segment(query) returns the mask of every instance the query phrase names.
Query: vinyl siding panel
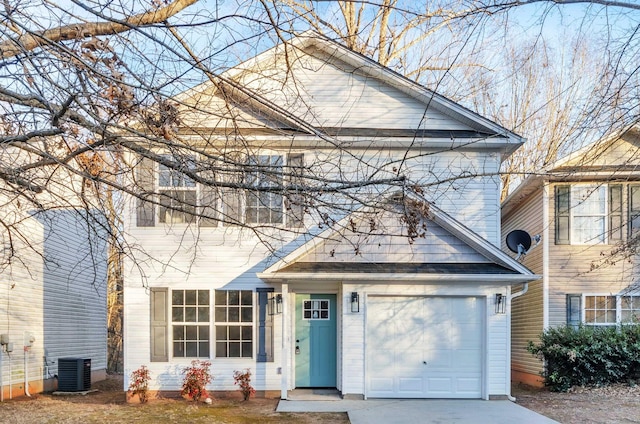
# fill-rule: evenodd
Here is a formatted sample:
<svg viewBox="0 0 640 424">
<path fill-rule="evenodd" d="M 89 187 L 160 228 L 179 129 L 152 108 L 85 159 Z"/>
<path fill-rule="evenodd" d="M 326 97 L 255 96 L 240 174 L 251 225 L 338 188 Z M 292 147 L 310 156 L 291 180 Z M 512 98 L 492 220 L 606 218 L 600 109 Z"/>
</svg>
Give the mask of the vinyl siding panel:
<svg viewBox="0 0 640 424">
<path fill-rule="evenodd" d="M 542 369 L 542 362 L 525 350 L 529 341 L 537 341 L 543 329 L 544 317 L 543 294 L 543 280 L 538 280 L 529 283 L 527 294 L 514 299 L 512 303 L 511 344 L 511 365 L 513 370 L 538 376 Z M 502 237 L 503 251 L 509 252 L 512 256 L 516 255 L 508 250 L 505 240 L 508 233 L 516 229 L 527 231 L 530 235 L 543 234 L 543 191 L 539 189 L 529 196 L 508 215 L 503 217 L 502 230 Z M 536 247 L 522 259 L 522 263 L 539 276 L 543 274 L 543 243 Z M 514 292 L 520 290 L 517 286 L 513 288 Z"/>
<path fill-rule="evenodd" d="M 106 324 L 106 249 L 104 234 L 87 234 L 87 221 L 77 212 L 60 209 L 28 218 L 21 224 L 24 237 L 29 241 L 28 247 L 23 240 L 19 240 L 16 249 L 18 256 L 2 271 L 5 282 L 0 290 L 0 315 L 8 319 L 0 321 L 0 333 L 9 334 L 14 346 L 11 377 L 13 384 L 24 381 L 23 355 L 27 354 L 29 381 L 35 381 L 52 378 L 57 374 L 58 359 L 62 357 L 91 358 L 92 371 L 106 370 L 107 331 Z M 23 347 L 26 333 L 33 335 L 35 341 L 29 351 L 24 354 Z M 7 357 L 3 356 L 3 383 L 8 384 L 9 376 Z"/>
<path fill-rule="evenodd" d="M 633 282 L 639 270 L 637 258 L 630 258 L 630 260 L 618 260 L 613 263 L 609 263 L 598 269 L 592 269 L 593 266 L 601 263 L 608 258 L 616 244 L 604 245 L 556 245 L 552 240 L 549 244 L 549 326 L 556 326 L 565 325 L 567 321 L 566 312 L 566 294 L 616 294 L 628 288 Z M 554 203 L 553 197 L 549 203 L 549 207 L 551 234 L 555 234 Z M 626 202 L 623 206 L 623 211 L 626 211 Z M 626 184 L 623 188 L 623 193 L 626 192 Z M 625 214 L 622 219 L 627 219 Z"/>
<path fill-rule="evenodd" d="M 431 108 L 383 82 L 363 75 L 351 66 L 329 58 L 323 52 L 312 52 L 316 57 L 307 55 L 299 57 L 280 55 L 276 58 L 266 62 L 261 69 L 248 68 L 239 80 L 240 83 L 254 90 L 274 103 L 286 108 L 308 122 L 321 127 L 370 128 L 424 128 L 453 130 L 470 128 Z M 272 64 L 277 70 L 273 71 Z"/>
</svg>

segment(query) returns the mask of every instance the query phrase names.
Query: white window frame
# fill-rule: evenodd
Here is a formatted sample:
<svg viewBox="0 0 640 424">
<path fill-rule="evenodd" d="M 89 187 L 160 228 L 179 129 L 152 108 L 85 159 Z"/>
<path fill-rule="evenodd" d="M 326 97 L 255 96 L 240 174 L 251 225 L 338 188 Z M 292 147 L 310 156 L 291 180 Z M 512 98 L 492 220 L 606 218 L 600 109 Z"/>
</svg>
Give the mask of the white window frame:
<svg viewBox="0 0 640 424">
<path fill-rule="evenodd" d="M 636 304 L 640 306 L 640 294 L 621 294 L 599 293 L 582 293 L 581 320 L 584 325 L 598 327 L 607 327 L 625 325 L 634 324 L 634 322 L 622 322 L 623 303 L 621 299 L 629 297 L 633 298 L 633 304 L 634 308 L 633 311 L 638 311 L 637 315 L 639 319 L 639 321 L 635 323 L 640 323 L 640 307 L 635 309 Z M 599 323 L 595 322 L 587 322 L 586 318 L 587 312 L 591 308 L 587 308 L 587 297 L 600 297 L 615 298 L 615 322 L 605 322 Z M 605 310 L 614 310 L 611 308 L 606 308 Z"/>
<path fill-rule="evenodd" d="M 256 196 L 255 191 L 250 190 L 246 190 L 243 197 L 243 218 L 244 222 L 250 225 L 268 224 L 269 225 L 285 225 L 286 213 L 284 201 L 284 197 L 282 194 L 267 192 L 258 192 Z M 288 159 L 287 155 L 275 152 L 265 152 L 249 159 L 255 159 L 259 162 L 255 165 L 276 166 L 273 162 L 275 160 L 280 162 L 279 165 L 282 171 L 286 165 L 285 161 Z M 248 183 L 252 183 L 251 179 L 257 178 L 259 182 L 258 186 L 265 186 L 269 188 L 270 184 L 263 184 L 263 178 L 260 178 L 260 172 L 247 172 Z M 272 216 L 274 210 L 272 207 L 273 198 L 279 198 L 280 202 L 279 208 L 280 220 L 274 220 Z M 256 220 L 249 220 L 249 211 L 253 209 L 256 211 Z M 268 219 L 263 221 L 260 217 L 266 211 Z M 255 199 L 255 205 L 250 205 L 249 198 L 252 197 Z M 280 185 L 283 184 L 284 175 L 280 174 Z M 265 197 L 267 205 L 263 203 Z"/>
<path fill-rule="evenodd" d="M 169 306 L 169 344 L 170 348 L 169 350 L 171 358 L 199 359 L 206 358 L 211 358 L 212 343 L 215 342 L 212 338 L 212 315 L 213 311 L 211 294 L 212 290 L 206 289 L 182 288 L 170 289 Z M 207 327 L 208 344 L 209 346 L 207 353 L 200 352 L 200 355 L 194 356 L 187 356 L 186 351 L 184 356 L 175 356 L 175 349 L 174 328 L 179 326 L 188 327 Z M 181 307 L 185 308 L 190 307 L 196 307 L 196 321 L 185 321 L 186 312 L 183 312 L 183 321 L 174 320 L 174 308 Z M 196 305 L 186 304 L 186 299 L 183 297 L 182 307 L 174 304 L 174 293 L 182 290 L 184 296 L 187 291 L 196 291 Z M 204 291 L 208 292 L 208 303 L 205 307 L 208 308 L 208 320 L 204 321 L 199 320 L 199 308 L 204 308 L 204 304 L 199 305 L 199 291 Z M 199 344 L 201 341 L 198 333 L 197 339 L 193 341 Z M 197 349 L 200 350 L 200 345 Z"/>
<path fill-rule="evenodd" d="M 570 219 L 570 241 L 571 245 L 591 245 L 608 244 L 609 224 L 609 186 L 606 184 L 572 184 L 570 187 L 570 203 L 569 207 Z M 601 219 L 603 223 L 602 230 L 590 240 L 580 240 L 578 237 L 576 219 L 581 217 Z M 602 212 L 576 213 L 576 209 L 583 205 L 585 200 L 578 197 L 579 193 L 578 189 L 582 190 L 586 189 L 591 191 L 587 198 L 588 200 L 596 191 L 603 190 L 603 197 L 604 203 L 602 206 Z"/>
<path fill-rule="evenodd" d="M 196 215 L 199 201 L 198 184 L 180 171 L 169 168 L 161 164 L 157 164 L 156 175 L 157 190 L 160 195 L 157 217 L 158 224 L 175 225 L 188 225 L 196 222 Z M 188 193 L 193 193 L 194 201 L 193 207 L 189 207 L 192 211 L 191 215 L 187 210 L 179 211 L 171 209 L 166 209 L 161 203 L 169 201 L 169 207 L 174 201 L 162 195 L 164 192 L 170 195 L 174 194 L 178 196 L 182 196 L 182 201 Z M 188 157 L 186 162 L 195 165 L 195 161 L 193 157 Z M 164 182 L 162 175 L 166 173 L 168 177 L 167 183 Z M 168 159 L 173 160 L 172 156 L 166 156 Z"/>
<path fill-rule="evenodd" d="M 256 359 L 256 354 L 257 341 L 256 334 L 256 312 L 257 306 L 255 293 L 250 290 L 235 289 L 233 290 L 221 290 L 217 289 L 213 291 L 213 338 L 212 355 L 217 359 L 229 359 L 233 360 L 242 359 Z M 229 345 L 233 340 L 228 338 L 219 341 L 227 343 L 226 356 L 218 356 L 218 346 L 219 340 L 217 336 L 218 332 L 218 328 L 226 327 L 228 332 L 231 327 L 239 327 L 240 333 L 240 339 L 236 343 L 240 343 L 240 356 L 229 356 Z M 239 321 L 217 320 L 216 317 L 218 313 L 217 308 L 224 308 L 228 311 L 229 306 L 235 307 L 235 304 L 230 305 L 228 302 L 229 298 L 229 292 L 239 291 L 239 303 L 237 306 L 239 309 Z M 251 319 L 248 321 L 242 321 L 242 307 L 250 306 L 242 303 L 242 292 L 250 292 L 251 298 Z M 243 328 L 250 328 L 251 340 L 251 348 L 250 356 L 243 355 L 243 348 L 242 344 L 244 340 L 242 336 Z M 218 292 L 226 292 L 226 304 L 218 304 L 216 297 Z"/>
</svg>

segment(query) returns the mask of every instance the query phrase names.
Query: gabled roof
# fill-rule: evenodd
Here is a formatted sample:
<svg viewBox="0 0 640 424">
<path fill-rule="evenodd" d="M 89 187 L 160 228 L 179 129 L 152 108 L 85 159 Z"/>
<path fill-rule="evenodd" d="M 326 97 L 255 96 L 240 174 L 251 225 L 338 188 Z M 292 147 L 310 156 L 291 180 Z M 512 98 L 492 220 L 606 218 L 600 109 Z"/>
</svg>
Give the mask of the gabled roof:
<svg viewBox="0 0 640 424">
<path fill-rule="evenodd" d="M 406 202 L 419 202 L 421 212 L 421 221 L 426 223 L 426 232 L 438 232 L 447 236 L 446 240 L 453 240 L 464 245 L 456 249 L 464 254 L 465 261 L 455 260 L 445 260 L 433 261 L 429 259 L 443 257 L 432 251 L 425 254 L 413 252 L 409 255 L 396 251 L 391 257 L 404 259 L 372 262 L 364 259 L 356 253 L 346 259 L 333 259 L 333 251 L 327 256 L 325 247 L 328 243 L 345 237 L 348 230 L 327 229 L 259 274 L 258 277 L 266 281 L 303 280 L 310 281 L 334 281 L 361 280 L 373 282 L 378 281 L 410 281 L 414 282 L 447 281 L 474 283 L 484 283 L 491 282 L 512 284 L 532 281 L 540 278 L 510 256 L 424 199 L 414 196 L 409 199 L 390 198 L 385 200 L 387 211 L 389 204 L 407 204 Z M 348 228 L 354 226 L 354 215 L 347 216 L 337 223 L 336 228 Z M 444 252 L 453 248 L 449 245 L 442 243 L 434 248 Z M 403 241 L 405 249 L 412 249 L 412 245 L 406 237 Z M 403 247 L 397 243 L 391 243 L 397 251 Z M 386 237 L 397 237 L 399 234 L 386 234 Z M 413 243 L 419 243 L 419 239 L 415 239 Z"/>
<path fill-rule="evenodd" d="M 550 181 L 585 181 L 608 181 L 640 179 L 640 124 L 634 123 L 621 131 L 613 133 L 566 156 L 547 166 L 536 175 L 526 178 L 502 203 L 502 209 L 503 215 L 508 214 L 513 207 L 528 197 L 537 190 L 541 189 L 544 183 Z"/>
<path fill-rule="evenodd" d="M 265 132 L 268 128 L 284 131 L 291 135 L 306 135 L 330 139 L 338 135 L 342 137 L 365 137 L 369 143 L 372 137 L 429 138 L 445 140 L 447 147 L 473 145 L 497 149 L 509 154 L 521 145 L 524 139 L 518 135 L 491 121 L 360 54 L 355 52 L 336 42 L 313 32 L 309 31 L 276 46 L 177 96 L 177 100 L 186 103 L 202 97 L 204 93 L 220 98 L 226 104 L 228 100 L 243 108 L 241 119 L 244 123 L 261 126 Z M 404 128 L 379 128 L 370 120 L 355 128 L 329 122 L 328 127 L 322 119 L 315 121 L 302 110 L 281 103 L 282 94 L 275 88 L 261 92 L 262 85 L 259 80 L 275 67 L 277 61 L 287 61 L 287 67 L 299 57 L 316 57 L 327 69 L 336 64 L 337 69 L 368 82 L 375 81 L 420 104 L 424 111 L 432 111 L 460 123 L 460 128 L 438 128 L 411 126 Z M 340 108 L 340 97 L 332 99 L 335 107 Z M 283 87 L 288 81 L 289 75 L 281 76 Z M 305 93 L 306 87 L 301 83 L 300 93 Z M 317 101 L 317 96 L 304 99 L 311 101 Z M 243 114 L 254 114 L 257 118 L 253 119 Z M 221 106 L 220 114 L 226 113 Z"/>
</svg>

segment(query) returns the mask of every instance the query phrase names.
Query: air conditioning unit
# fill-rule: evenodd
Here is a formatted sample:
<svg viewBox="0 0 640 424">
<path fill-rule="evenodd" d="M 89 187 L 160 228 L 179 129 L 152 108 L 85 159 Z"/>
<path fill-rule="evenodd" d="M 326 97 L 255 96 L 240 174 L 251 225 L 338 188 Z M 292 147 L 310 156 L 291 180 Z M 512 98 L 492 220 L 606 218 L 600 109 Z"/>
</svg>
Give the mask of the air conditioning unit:
<svg viewBox="0 0 640 424">
<path fill-rule="evenodd" d="M 65 392 L 71 392 L 86 391 L 90 389 L 91 385 L 91 359 L 73 358 L 58 358 L 58 391 Z"/>
</svg>

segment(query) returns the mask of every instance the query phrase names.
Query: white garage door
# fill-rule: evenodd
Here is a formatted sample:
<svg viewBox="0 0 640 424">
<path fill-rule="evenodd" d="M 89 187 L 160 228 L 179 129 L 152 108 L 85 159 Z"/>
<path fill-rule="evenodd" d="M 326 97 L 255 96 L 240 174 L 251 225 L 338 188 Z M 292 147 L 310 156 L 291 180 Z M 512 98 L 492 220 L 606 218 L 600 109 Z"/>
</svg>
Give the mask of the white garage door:
<svg viewBox="0 0 640 424">
<path fill-rule="evenodd" d="M 367 302 L 367 397 L 404 398 L 480 398 L 482 394 L 483 303 L 480 298 L 468 297 L 433 297 L 369 296 Z"/>
</svg>

